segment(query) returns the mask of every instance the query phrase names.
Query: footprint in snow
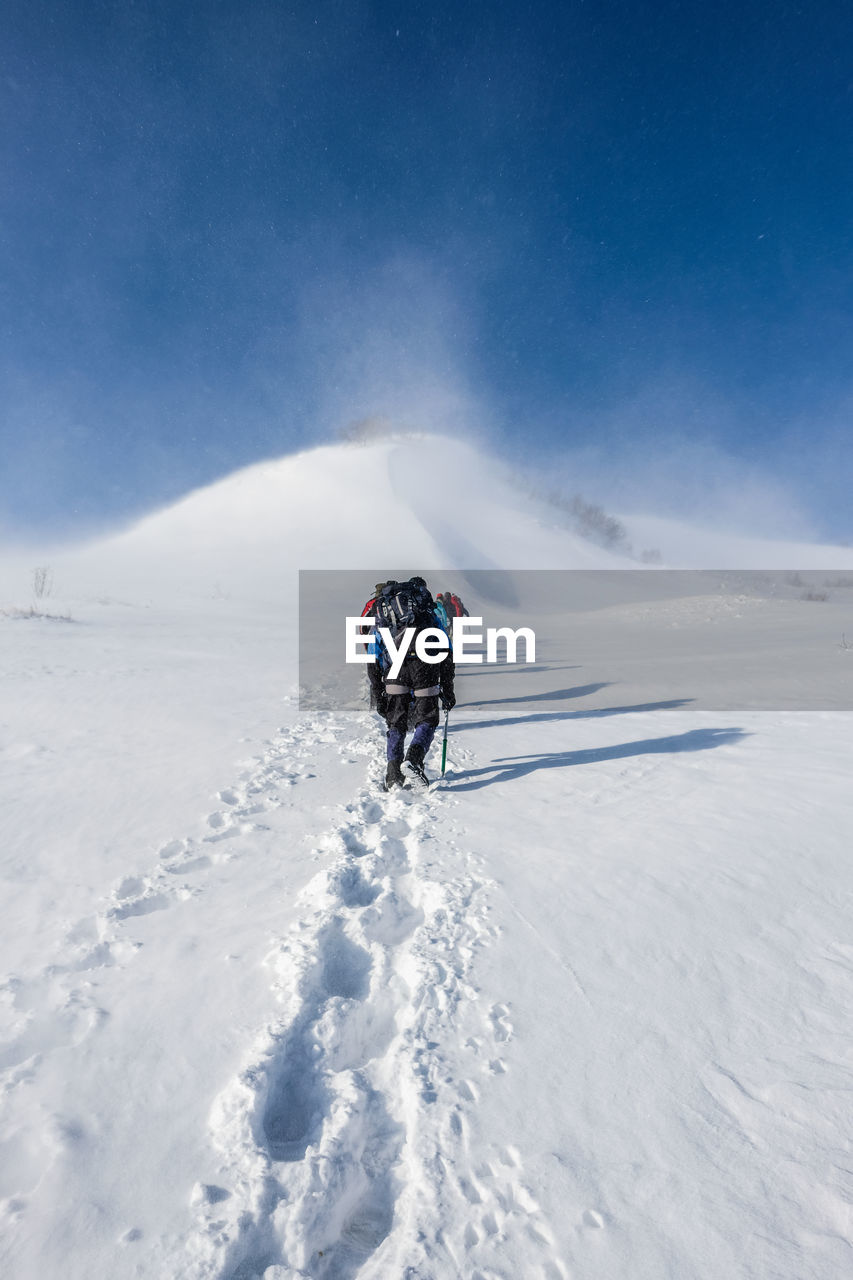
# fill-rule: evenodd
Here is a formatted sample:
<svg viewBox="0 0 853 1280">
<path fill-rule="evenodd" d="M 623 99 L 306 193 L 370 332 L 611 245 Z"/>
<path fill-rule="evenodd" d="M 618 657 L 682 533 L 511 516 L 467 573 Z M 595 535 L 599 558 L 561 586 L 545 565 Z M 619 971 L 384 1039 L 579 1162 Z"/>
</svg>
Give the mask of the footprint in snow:
<svg viewBox="0 0 853 1280">
<path fill-rule="evenodd" d="M 231 1192 L 219 1185 L 198 1183 L 194 1186 L 191 1198 L 191 1203 L 214 1204 L 220 1203 L 231 1198 Z"/>
<path fill-rule="evenodd" d="M 269 1070 L 270 1085 L 261 1120 L 261 1126 L 270 1156 L 277 1162 L 294 1163 L 303 1159 L 309 1145 L 316 1140 L 329 1113 L 331 1100 L 324 1072 L 327 1064 L 318 1033 L 319 1028 L 346 1040 L 346 1018 L 349 1002 L 362 1003 L 368 994 L 372 963 L 370 954 L 347 937 L 341 920 L 335 916 L 317 939 L 317 966 L 315 979 L 305 995 L 301 1010 L 289 1028 L 276 1038 L 273 1060 Z M 341 1070 L 349 1064 L 337 1061 L 335 1069 Z"/>
<path fill-rule="evenodd" d="M 359 868 L 351 866 L 341 866 L 329 874 L 329 892 L 338 897 L 344 907 L 354 909 L 371 905 L 380 893 L 380 886 L 370 882 L 363 877 Z"/>
<path fill-rule="evenodd" d="M 411 828 L 408 822 L 402 818 L 396 818 L 388 821 L 384 826 L 383 831 L 383 835 L 387 837 L 398 841 L 402 841 L 411 834 Z"/>
<path fill-rule="evenodd" d="M 118 899 L 122 900 L 143 894 L 145 887 L 145 883 L 141 878 L 133 877 L 126 877 L 118 886 L 115 891 L 115 895 Z"/>
<path fill-rule="evenodd" d="M 107 942 L 99 942 L 68 966 L 75 971 L 84 972 L 93 969 L 111 967 L 115 962 L 111 945 Z"/>
<path fill-rule="evenodd" d="M 159 852 L 160 860 L 167 861 L 177 857 L 182 853 L 186 851 L 188 844 L 185 839 L 174 839 L 162 847 Z"/>
<path fill-rule="evenodd" d="M 167 908 L 169 904 L 168 898 L 163 893 L 153 893 L 136 899 L 128 901 L 110 909 L 107 913 L 107 918 L 111 920 L 121 920 L 153 913 Z"/>
<path fill-rule="evenodd" d="M 507 1005 L 499 1003 L 493 1006 L 489 1015 L 492 1024 L 494 1036 L 497 1041 L 503 1043 L 508 1042 L 513 1036 L 513 1026 L 508 1016 L 509 1010 Z"/>
<path fill-rule="evenodd" d="M 189 858 L 179 863 L 168 866 L 166 869 L 170 874 L 182 874 L 204 869 L 211 865 L 211 858 L 203 854 L 198 856 Z"/>
<path fill-rule="evenodd" d="M 345 829 L 335 833 L 330 843 L 335 844 L 339 840 L 343 845 L 345 852 L 356 858 L 360 858 L 366 855 L 369 851 L 368 847 L 359 836 L 356 830 L 350 829 Z"/>
</svg>

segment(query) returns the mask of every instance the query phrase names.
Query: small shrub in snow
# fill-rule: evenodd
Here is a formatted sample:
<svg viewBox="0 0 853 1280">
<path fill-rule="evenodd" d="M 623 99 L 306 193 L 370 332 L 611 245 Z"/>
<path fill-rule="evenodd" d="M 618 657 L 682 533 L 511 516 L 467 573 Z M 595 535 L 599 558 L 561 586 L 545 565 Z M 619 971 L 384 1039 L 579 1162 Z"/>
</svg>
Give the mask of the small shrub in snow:
<svg viewBox="0 0 853 1280">
<path fill-rule="evenodd" d="M 40 619 L 52 621 L 72 622 L 73 620 L 70 614 L 56 615 L 36 609 L 33 604 L 26 608 L 13 606 L 0 609 L 0 617 L 14 620 L 35 619 Z"/>
<path fill-rule="evenodd" d="M 49 566 L 40 566 L 33 569 L 32 580 L 33 590 L 35 598 L 39 600 L 50 596 L 53 586 L 53 573 Z"/>
</svg>

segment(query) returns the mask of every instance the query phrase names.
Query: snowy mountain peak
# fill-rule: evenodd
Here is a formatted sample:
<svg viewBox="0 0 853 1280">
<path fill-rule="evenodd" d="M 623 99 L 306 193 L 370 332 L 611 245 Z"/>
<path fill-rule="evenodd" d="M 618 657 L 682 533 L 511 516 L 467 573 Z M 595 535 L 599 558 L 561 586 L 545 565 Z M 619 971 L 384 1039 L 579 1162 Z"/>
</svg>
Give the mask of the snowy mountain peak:
<svg viewBox="0 0 853 1280">
<path fill-rule="evenodd" d="M 365 444 L 341 444 L 325 446 L 246 468 L 143 520 L 126 538 L 127 543 L 157 543 L 167 538 L 175 550 L 242 548 L 268 553 L 288 568 L 355 568 L 393 558 L 432 567 L 604 567 L 614 564 L 614 557 L 561 528 L 553 510 L 527 497 L 503 466 L 469 443 L 444 437 L 407 435 Z"/>
<path fill-rule="evenodd" d="M 67 595 L 82 590 L 119 595 L 133 589 L 155 594 L 208 594 L 216 586 L 229 593 L 262 597 L 278 589 L 296 569 L 357 569 L 390 564 L 427 570 L 438 568 L 600 568 L 632 565 L 570 532 L 556 510 L 527 496 L 501 464 L 468 443 L 437 436 L 404 436 L 369 443 L 329 445 L 247 467 L 148 516 L 123 533 L 76 551 L 60 551 L 49 556 Z"/>
<path fill-rule="evenodd" d="M 126 531 L 82 548 L 58 548 L 4 560 L 0 585 L 7 599 L 22 598 L 35 562 L 50 563 L 62 596 L 189 598 L 220 593 L 265 601 L 289 588 L 296 569 L 432 570 L 441 569 L 639 569 L 640 561 L 629 558 L 626 544 L 659 549 L 664 567 L 853 569 L 852 550 L 745 538 L 647 517 L 625 518 L 628 536 L 624 551 L 608 550 L 577 534 L 569 503 L 560 504 L 535 495 L 528 481 L 470 442 L 433 435 L 405 435 L 323 446 L 246 467 L 146 517 Z"/>
</svg>

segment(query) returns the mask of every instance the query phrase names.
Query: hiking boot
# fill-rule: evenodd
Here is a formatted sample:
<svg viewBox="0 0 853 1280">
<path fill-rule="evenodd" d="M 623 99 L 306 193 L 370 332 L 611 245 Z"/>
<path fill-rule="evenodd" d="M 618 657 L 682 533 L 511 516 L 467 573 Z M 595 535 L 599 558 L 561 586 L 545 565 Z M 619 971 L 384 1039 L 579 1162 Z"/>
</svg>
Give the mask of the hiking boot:
<svg viewBox="0 0 853 1280">
<path fill-rule="evenodd" d="M 409 772 L 425 785 L 429 785 L 429 779 L 425 772 L 424 765 L 425 752 L 423 747 L 417 744 L 412 744 L 408 750 L 405 759 Z"/>
<path fill-rule="evenodd" d="M 393 760 L 388 762 L 385 781 L 385 789 L 390 790 L 396 787 L 405 787 L 407 784 L 399 761 Z"/>
</svg>

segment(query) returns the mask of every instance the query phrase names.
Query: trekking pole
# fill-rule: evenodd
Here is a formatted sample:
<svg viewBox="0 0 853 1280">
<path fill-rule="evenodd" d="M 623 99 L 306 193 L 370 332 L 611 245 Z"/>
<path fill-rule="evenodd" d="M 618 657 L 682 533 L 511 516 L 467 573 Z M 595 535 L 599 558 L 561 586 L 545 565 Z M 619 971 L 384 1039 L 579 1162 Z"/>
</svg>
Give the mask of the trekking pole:
<svg viewBox="0 0 853 1280">
<path fill-rule="evenodd" d="M 449 708 L 445 712 L 441 761 L 441 776 L 445 776 L 446 763 L 448 730 Z"/>
</svg>

